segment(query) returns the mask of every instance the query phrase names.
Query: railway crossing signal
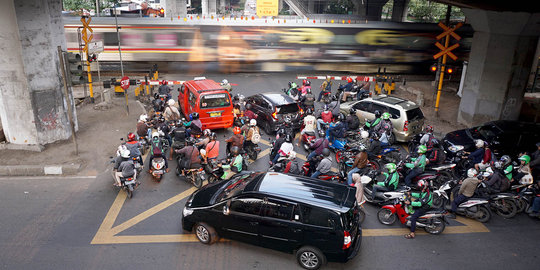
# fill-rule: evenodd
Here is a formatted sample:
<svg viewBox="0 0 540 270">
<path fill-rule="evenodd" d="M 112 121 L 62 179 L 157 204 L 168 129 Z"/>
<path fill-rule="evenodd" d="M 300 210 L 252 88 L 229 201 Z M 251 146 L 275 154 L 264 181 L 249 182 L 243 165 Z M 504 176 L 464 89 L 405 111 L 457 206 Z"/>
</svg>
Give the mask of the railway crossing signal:
<svg viewBox="0 0 540 270">
<path fill-rule="evenodd" d="M 84 42 L 84 46 L 82 50 L 87 57 L 86 59 L 87 73 L 89 88 L 89 92 L 91 101 L 93 102 L 94 100 L 92 81 L 90 65 L 91 60 L 89 53 L 89 45 L 93 38 L 93 31 L 89 24 L 90 24 L 91 20 L 91 17 L 87 16 L 82 16 L 80 21 L 82 22 L 83 26 L 83 28 L 81 32 L 81 37 Z"/>
<path fill-rule="evenodd" d="M 451 52 L 453 50 L 459 47 L 459 44 L 457 43 L 449 47 L 450 36 L 451 36 L 458 41 L 462 38 L 454 32 L 464 24 L 459 23 L 453 27 L 449 27 L 441 22 L 437 25 L 445 31 L 436 37 L 437 41 L 445 38 L 445 44 L 444 46 L 440 43 L 438 41 L 435 44 L 441 51 L 433 56 L 435 60 L 442 56 L 442 61 L 437 92 L 437 95 L 435 107 L 435 111 L 438 112 L 441 92 L 444 75 L 447 56 L 451 58 L 455 61 L 457 60 L 457 56 Z M 453 69 L 448 68 L 448 73 L 452 73 Z M 431 70 L 434 71 L 432 66 Z"/>
</svg>

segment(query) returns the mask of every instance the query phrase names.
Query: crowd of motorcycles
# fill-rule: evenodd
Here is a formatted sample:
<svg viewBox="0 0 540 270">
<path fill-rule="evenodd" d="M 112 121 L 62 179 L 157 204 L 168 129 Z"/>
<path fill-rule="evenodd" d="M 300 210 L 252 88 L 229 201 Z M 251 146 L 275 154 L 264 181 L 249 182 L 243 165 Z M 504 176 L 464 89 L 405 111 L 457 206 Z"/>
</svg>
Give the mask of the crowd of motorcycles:
<svg viewBox="0 0 540 270">
<path fill-rule="evenodd" d="M 427 181 L 432 197 L 432 209 L 417 220 L 417 226 L 423 228 L 430 234 L 439 234 L 443 232 L 448 221 L 448 210 L 452 201 L 456 197 L 462 182 L 467 176 L 467 170 L 474 166 L 465 151 L 446 152 L 438 142 L 433 146 L 444 153 L 444 159 L 434 164 L 428 163 L 424 171 L 413 179 L 413 185 L 405 186 L 404 179 L 410 169 L 404 164 L 417 155 L 416 151 L 424 134 L 417 134 L 408 145 L 410 154 L 405 156 L 401 154 L 399 146 L 390 144 L 382 147 L 380 153 L 369 153 L 368 163 L 361 177 L 366 201 L 358 202 L 361 220 L 365 218 L 365 210 L 363 206 L 365 202 L 381 207 L 377 214 L 378 219 L 382 224 L 391 225 L 398 219 L 402 224 L 410 226 L 409 218 L 413 210 L 404 203 L 410 199 L 410 193 L 418 181 Z M 530 212 L 535 195 L 529 185 L 512 185 L 508 191 L 495 193 L 481 181 L 472 198 L 458 205 L 456 214 L 483 222 L 489 222 L 493 212 L 504 218 L 511 218 L 522 212 Z M 337 165 L 337 172 L 331 171 L 317 176 L 320 181 L 334 181 L 347 185 L 347 176 L 353 165 L 357 154 L 367 148 L 373 142 L 372 131 L 368 124 L 353 130 L 348 130 L 344 138 L 334 138 L 328 147 L 333 153 Z M 157 135 L 164 148 L 164 152 L 177 150 L 183 148 L 187 137 L 191 137 L 196 141 L 201 141 L 205 136 L 216 136 L 209 134 L 190 132 L 190 121 L 185 119 L 167 122 L 163 118 L 163 112 L 156 111 L 151 119 L 144 119 L 155 132 L 148 136 L 142 136 L 138 138 L 140 154 L 147 153 L 153 137 Z M 210 183 L 221 180 L 224 172 L 221 164 L 228 163 L 231 156 L 227 151 L 227 158 L 222 160 L 211 160 L 200 168 L 187 170 L 182 178 L 199 188 L 206 179 Z M 399 185 L 395 190 L 373 194 L 373 187 L 384 171 L 385 165 L 394 162 L 399 178 Z M 308 152 L 312 151 L 311 146 L 318 137 L 330 138 L 328 132 L 333 123 L 321 125 L 322 130 L 300 134 L 301 148 Z M 291 120 L 286 118 L 271 143 L 270 160 L 274 159 L 279 150 L 276 144 L 288 134 L 297 134 L 298 130 L 294 130 Z M 158 183 L 166 172 L 166 155 L 154 157 L 149 167 L 150 173 Z M 317 155 L 302 163 L 297 171 L 288 173 L 310 177 L 316 169 L 323 156 Z M 250 161 L 256 160 L 261 149 L 257 144 L 250 144 L 239 152 L 243 157 L 243 169 L 247 171 Z M 269 167 L 269 171 L 282 172 L 295 157 L 283 157 Z M 131 196 L 138 183 L 133 177 L 122 178 L 122 188 Z M 250 119 L 244 116 L 237 116 L 233 125 L 240 127 L 248 124 Z M 487 173 L 502 173 L 498 167 L 490 166 L 491 170 L 483 170 L 477 175 L 488 177 Z M 137 177 L 141 175 L 143 166 L 139 162 L 139 158 L 134 156 L 130 157 L 136 165 Z M 356 95 L 361 87 L 354 82 L 356 92 L 350 97 L 364 99 L 368 94 Z M 239 104 L 244 108 L 242 95 L 236 95 L 233 99 L 233 104 Z M 296 97 L 300 107 L 307 109 L 301 98 Z M 344 91 L 340 84 L 337 97 L 341 98 Z M 122 142 L 117 153 L 120 157 L 121 149 L 128 143 Z M 324 100 L 327 94 L 323 94 L 322 102 L 330 103 L 330 99 Z M 163 101 L 168 99 L 163 96 L 159 96 Z M 179 155 L 177 162 L 181 160 Z"/>
</svg>

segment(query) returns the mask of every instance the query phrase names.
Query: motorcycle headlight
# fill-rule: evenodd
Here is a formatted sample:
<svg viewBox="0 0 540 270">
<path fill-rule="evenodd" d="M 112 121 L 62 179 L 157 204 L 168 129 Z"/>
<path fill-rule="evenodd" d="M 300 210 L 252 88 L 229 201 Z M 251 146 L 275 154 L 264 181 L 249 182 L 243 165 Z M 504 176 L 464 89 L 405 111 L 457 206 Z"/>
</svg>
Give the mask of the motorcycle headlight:
<svg viewBox="0 0 540 270">
<path fill-rule="evenodd" d="M 184 207 L 183 212 L 183 216 L 185 217 L 191 215 L 193 213 L 193 209 L 186 207 Z"/>
<path fill-rule="evenodd" d="M 464 149 L 464 146 L 460 145 L 452 145 L 448 147 L 449 151 L 453 152 L 454 153 L 455 153 Z"/>
</svg>

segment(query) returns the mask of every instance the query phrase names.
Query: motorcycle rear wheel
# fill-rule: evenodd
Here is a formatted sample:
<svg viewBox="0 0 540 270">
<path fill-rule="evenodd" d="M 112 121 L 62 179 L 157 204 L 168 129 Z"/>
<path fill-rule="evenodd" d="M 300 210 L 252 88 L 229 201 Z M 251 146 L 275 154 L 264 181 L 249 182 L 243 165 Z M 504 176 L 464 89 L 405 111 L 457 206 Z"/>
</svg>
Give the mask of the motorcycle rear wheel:
<svg viewBox="0 0 540 270">
<path fill-rule="evenodd" d="M 202 175 L 198 174 L 194 174 L 193 173 L 192 178 L 194 178 L 194 179 L 193 183 L 196 188 L 198 189 L 202 186 L 204 179 Z"/>
<path fill-rule="evenodd" d="M 491 217 L 491 213 L 489 209 L 483 205 L 479 205 L 478 208 L 477 212 L 475 215 L 475 219 L 480 222 L 483 223 L 485 223 L 489 221 Z"/>
<path fill-rule="evenodd" d="M 496 202 L 496 207 L 495 212 L 500 216 L 504 218 L 510 218 L 514 217 L 517 213 L 518 208 L 515 202 L 516 201 L 511 200 L 501 199 L 497 204 Z"/>
<path fill-rule="evenodd" d="M 397 217 L 397 216 L 388 209 L 384 208 L 382 208 L 378 211 L 377 215 L 379 222 L 386 225 L 391 225 L 396 221 Z"/>
<path fill-rule="evenodd" d="M 524 198 L 520 198 L 516 201 L 517 207 L 518 207 L 517 212 L 520 213 L 524 212 L 528 205 L 528 203 Z"/>
<path fill-rule="evenodd" d="M 258 155 L 257 151 L 256 151 L 253 149 L 249 151 L 248 155 L 251 160 L 256 160 Z"/>
<path fill-rule="evenodd" d="M 443 232 L 445 228 L 446 225 L 444 219 L 439 217 L 440 218 L 435 218 L 431 219 L 429 223 L 424 229 L 426 232 L 435 235 L 437 235 Z"/>
<path fill-rule="evenodd" d="M 432 208 L 437 209 L 439 209 L 443 207 L 444 205 L 444 197 L 440 196 L 436 194 L 433 194 L 432 207 Z"/>
<path fill-rule="evenodd" d="M 127 197 L 131 199 L 133 196 L 134 191 L 133 186 L 134 185 L 128 185 L 126 189 L 127 195 Z"/>
</svg>

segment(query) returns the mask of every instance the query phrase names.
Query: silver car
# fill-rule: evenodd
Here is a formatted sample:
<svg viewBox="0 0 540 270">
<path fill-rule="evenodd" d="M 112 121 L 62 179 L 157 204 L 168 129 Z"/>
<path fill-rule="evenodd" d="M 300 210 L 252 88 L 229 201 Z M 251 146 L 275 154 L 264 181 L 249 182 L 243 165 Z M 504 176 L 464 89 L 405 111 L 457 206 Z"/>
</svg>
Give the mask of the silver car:
<svg viewBox="0 0 540 270">
<path fill-rule="evenodd" d="M 396 141 L 405 142 L 409 141 L 417 134 L 421 132 L 424 122 L 424 115 L 420 108 L 414 102 L 392 96 L 381 95 L 374 97 L 356 101 L 347 102 L 340 105 L 340 111 L 347 115 L 348 115 L 351 107 L 356 108 L 356 113 L 361 123 L 365 123 L 367 119 L 372 121 L 375 117 L 374 112 L 378 110 L 382 113 L 386 112 L 390 113 L 393 126 L 393 131 Z"/>
</svg>

